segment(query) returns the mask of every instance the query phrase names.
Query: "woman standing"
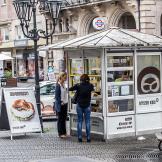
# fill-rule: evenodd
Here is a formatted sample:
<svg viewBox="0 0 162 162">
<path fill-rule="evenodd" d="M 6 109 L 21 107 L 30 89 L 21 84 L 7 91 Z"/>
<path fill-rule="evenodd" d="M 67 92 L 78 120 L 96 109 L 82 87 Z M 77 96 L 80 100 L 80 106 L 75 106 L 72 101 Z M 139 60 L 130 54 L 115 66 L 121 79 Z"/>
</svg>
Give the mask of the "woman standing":
<svg viewBox="0 0 162 162">
<path fill-rule="evenodd" d="M 77 125 L 78 139 L 79 142 L 82 142 L 82 130 L 83 116 L 84 114 L 86 128 L 86 132 L 87 142 L 91 142 L 90 133 L 90 121 L 91 105 L 90 106 L 91 98 L 91 93 L 94 89 L 93 85 L 90 82 L 89 76 L 86 74 L 82 74 L 80 78 L 80 84 L 77 84 L 70 88 L 69 87 L 69 91 L 76 91 L 77 95 L 77 113 L 78 121 Z"/>
<path fill-rule="evenodd" d="M 60 138 L 65 138 L 66 136 L 66 127 L 67 111 L 67 107 L 68 103 L 67 92 L 65 85 L 65 81 L 67 80 L 67 74 L 65 72 L 61 72 L 59 75 L 58 80 L 56 85 L 55 96 L 55 108 L 58 116 L 57 125 L 58 130 L 58 134 Z"/>
</svg>

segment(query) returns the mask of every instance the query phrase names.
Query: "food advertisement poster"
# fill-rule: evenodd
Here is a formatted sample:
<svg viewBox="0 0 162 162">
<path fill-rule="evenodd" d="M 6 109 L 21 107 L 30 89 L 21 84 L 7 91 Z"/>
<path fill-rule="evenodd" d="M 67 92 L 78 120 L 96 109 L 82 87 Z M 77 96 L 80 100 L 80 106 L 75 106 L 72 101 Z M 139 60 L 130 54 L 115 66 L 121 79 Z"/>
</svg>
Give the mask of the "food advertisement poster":
<svg viewBox="0 0 162 162">
<path fill-rule="evenodd" d="M 9 88 L 11 89 L 5 88 L 4 90 L 4 94 L 6 106 L 9 121 L 11 132 L 12 133 L 17 133 L 36 132 L 41 132 L 41 129 L 39 117 L 37 109 L 35 96 L 34 91 L 32 88 Z"/>
</svg>

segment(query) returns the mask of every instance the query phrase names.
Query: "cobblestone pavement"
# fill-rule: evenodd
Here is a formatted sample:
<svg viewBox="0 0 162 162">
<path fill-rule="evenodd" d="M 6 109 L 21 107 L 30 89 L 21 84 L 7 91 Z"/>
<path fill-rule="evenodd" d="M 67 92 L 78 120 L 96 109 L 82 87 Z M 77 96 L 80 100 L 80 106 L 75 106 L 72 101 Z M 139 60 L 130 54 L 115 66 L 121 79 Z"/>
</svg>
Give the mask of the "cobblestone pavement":
<svg viewBox="0 0 162 162">
<path fill-rule="evenodd" d="M 44 122 L 44 128 L 45 132 L 42 136 L 38 133 L 32 133 L 25 136 L 23 135 L 15 136 L 11 142 L 10 137 L 10 133 L 7 131 L 0 131 L 0 162 L 43 162 L 74 162 L 69 158 L 73 158 L 77 157 L 76 160 L 78 162 L 82 162 L 83 160 L 80 160 L 84 157 L 93 160 L 97 162 L 155 162 L 162 162 L 162 155 L 157 148 L 158 142 L 154 136 L 149 136 L 143 141 L 137 141 L 136 138 L 126 138 L 122 139 L 110 140 L 106 143 L 101 141 L 92 140 L 91 144 L 84 142 L 79 144 L 76 137 L 70 137 L 67 139 L 58 139 L 56 131 L 56 122 L 52 121 Z M 89 162 L 87 159 L 83 162 Z M 79 157 L 80 161 L 77 159 Z M 57 159 L 62 158 L 59 160 Z"/>
</svg>

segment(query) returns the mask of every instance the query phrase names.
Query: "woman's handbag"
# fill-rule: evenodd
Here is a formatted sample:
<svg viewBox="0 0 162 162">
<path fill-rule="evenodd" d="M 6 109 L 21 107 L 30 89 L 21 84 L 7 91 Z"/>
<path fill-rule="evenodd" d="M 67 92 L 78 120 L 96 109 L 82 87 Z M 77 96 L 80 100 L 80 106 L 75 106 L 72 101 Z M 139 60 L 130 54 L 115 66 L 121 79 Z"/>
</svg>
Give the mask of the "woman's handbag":
<svg viewBox="0 0 162 162">
<path fill-rule="evenodd" d="M 71 99 L 72 104 L 77 104 L 77 90 L 74 95 Z"/>
</svg>

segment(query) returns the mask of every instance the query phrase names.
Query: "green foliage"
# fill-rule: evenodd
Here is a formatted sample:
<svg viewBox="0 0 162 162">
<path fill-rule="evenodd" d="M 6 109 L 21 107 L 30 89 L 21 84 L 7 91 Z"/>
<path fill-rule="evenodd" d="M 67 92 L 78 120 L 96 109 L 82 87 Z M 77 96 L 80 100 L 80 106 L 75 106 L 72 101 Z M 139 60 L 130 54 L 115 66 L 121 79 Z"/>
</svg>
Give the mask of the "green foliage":
<svg viewBox="0 0 162 162">
<path fill-rule="evenodd" d="M 4 77 L 7 78 L 12 78 L 12 72 L 8 70 L 5 70 L 4 73 Z"/>
</svg>

